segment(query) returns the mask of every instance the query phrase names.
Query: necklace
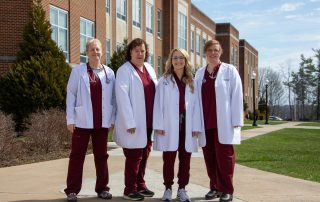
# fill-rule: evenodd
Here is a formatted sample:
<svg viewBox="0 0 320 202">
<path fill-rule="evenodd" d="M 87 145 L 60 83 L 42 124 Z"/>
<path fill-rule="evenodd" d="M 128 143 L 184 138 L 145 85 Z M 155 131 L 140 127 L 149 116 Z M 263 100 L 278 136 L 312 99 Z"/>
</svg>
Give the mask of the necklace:
<svg viewBox="0 0 320 202">
<path fill-rule="evenodd" d="M 207 68 L 207 70 L 209 75 L 209 78 L 213 80 L 216 79 L 219 68 L 221 63 L 219 63 L 210 74 Z"/>
</svg>

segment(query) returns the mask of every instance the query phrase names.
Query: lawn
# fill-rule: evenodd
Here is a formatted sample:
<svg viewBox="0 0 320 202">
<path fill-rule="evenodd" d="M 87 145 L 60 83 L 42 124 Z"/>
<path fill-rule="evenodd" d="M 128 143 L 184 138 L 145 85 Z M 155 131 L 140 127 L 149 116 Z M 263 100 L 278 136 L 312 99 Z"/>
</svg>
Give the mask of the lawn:
<svg viewBox="0 0 320 202">
<path fill-rule="evenodd" d="M 302 123 L 296 126 L 311 126 L 320 127 L 320 122 L 305 122 L 303 123 Z"/>
<path fill-rule="evenodd" d="M 284 129 L 242 141 L 242 144 L 236 146 L 237 158 L 236 162 L 239 164 L 267 171 L 285 175 L 303 179 L 313 181 L 320 182 L 320 130 L 308 129 L 295 129 L 292 128 L 288 129 Z"/>
<path fill-rule="evenodd" d="M 280 121 L 268 120 L 269 125 L 275 125 L 287 123 L 287 121 Z M 265 125 L 265 120 L 257 120 L 257 125 Z M 254 122 L 251 120 L 244 120 L 244 124 L 251 124 Z"/>
<path fill-rule="evenodd" d="M 262 128 L 258 126 L 245 126 L 241 127 L 242 132 L 244 130 L 248 130 L 258 128 Z"/>
</svg>

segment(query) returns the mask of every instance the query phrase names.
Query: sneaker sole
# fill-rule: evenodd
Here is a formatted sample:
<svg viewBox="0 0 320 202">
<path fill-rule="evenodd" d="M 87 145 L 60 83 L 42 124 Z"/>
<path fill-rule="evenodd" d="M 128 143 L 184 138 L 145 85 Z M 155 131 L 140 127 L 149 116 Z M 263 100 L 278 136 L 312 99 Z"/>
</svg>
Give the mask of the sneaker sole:
<svg viewBox="0 0 320 202">
<path fill-rule="evenodd" d="M 124 195 L 123 198 L 127 200 L 137 201 L 141 201 L 145 199 L 143 198 L 138 198 L 134 199 L 136 198 L 131 198 L 127 196 Z"/>
</svg>

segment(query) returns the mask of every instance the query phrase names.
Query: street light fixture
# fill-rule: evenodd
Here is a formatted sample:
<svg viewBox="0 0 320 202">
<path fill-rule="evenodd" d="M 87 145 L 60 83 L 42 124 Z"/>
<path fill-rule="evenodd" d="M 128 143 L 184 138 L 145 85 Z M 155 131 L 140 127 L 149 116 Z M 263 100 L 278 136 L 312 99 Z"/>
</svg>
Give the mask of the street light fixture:
<svg viewBox="0 0 320 202">
<path fill-rule="evenodd" d="M 269 81 L 267 78 L 266 82 L 266 86 L 265 84 L 266 88 L 266 118 L 265 123 L 266 125 L 269 124 L 268 121 L 268 89 Z"/>
<path fill-rule="evenodd" d="M 255 84 L 256 74 L 253 69 L 251 76 L 253 88 L 253 121 L 252 126 L 257 126 L 256 119 L 255 103 Z"/>
</svg>

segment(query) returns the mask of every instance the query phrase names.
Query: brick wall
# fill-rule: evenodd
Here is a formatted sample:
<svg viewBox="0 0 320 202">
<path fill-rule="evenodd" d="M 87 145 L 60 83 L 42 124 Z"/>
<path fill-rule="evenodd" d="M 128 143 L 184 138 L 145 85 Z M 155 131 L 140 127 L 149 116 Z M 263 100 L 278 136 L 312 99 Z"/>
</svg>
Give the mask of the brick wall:
<svg viewBox="0 0 320 202">
<path fill-rule="evenodd" d="M 24 27 L 29 19 L 29 13 L 31 9 L 31 0 L 1 0 L 0 7 L 0 17 L 1 21 L 0 26 L 0 68 L 0 75 L 6 72 L 10 64 L 14 62 L 16 57 L 16 53 L 18 52 L 19 48 L 19 44 L 22 40 L 22 35 Z"/>
</svg>

